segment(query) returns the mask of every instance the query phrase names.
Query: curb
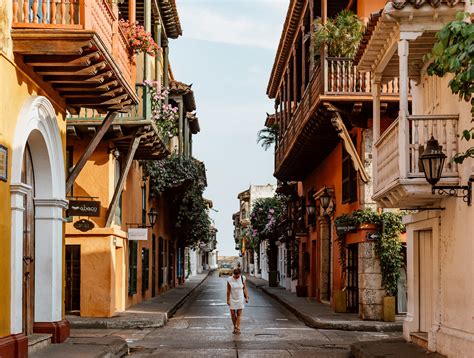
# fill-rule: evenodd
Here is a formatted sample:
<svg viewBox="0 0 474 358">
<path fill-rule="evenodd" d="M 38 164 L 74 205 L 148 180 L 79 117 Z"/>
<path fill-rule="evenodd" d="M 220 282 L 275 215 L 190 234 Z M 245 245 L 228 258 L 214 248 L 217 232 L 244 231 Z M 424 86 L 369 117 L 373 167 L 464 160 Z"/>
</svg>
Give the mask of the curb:
<svg viewBox="0 0 474 358">
<path fill-rule="evenodd" d="M 277 295 L 267 290 L 266 285 L 258 284 L 249 280 L 247 281 L 254 287 L 261 290 L 281 304 L 301 320 L 308 326 L 312 328 L 333 330 L 354 331 L 377 332 L 402 332 L 404 323 L 387 325 L 383 324 L 367 324 L 350 321 L 331 321 L 315 319 L 301 312 Z"/>
<path fill-rule="evenodd" d="M 159 328 L 165 326 L 167 322 L 174 314 L 187 300 L 194 292 L 199 287 L 203 284 L 214 270 L 209 270 L 204 278 L 184 295 L 168 310 L 158 317 L 155 315 L 153 319 L 131 317 L 121 316 L 120 319 L 106 318 L 89 319 L 81 321 L 82 320 L 70 320 L 70 327 L 74 329 L 140 329 Z"/>
</svg>

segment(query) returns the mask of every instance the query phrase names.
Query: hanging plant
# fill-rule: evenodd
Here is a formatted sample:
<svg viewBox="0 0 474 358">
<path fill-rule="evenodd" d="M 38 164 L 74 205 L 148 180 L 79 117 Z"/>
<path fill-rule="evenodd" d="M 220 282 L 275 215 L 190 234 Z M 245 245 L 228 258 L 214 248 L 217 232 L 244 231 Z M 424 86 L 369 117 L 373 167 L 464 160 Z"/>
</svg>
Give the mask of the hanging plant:
<svg viewBox="0 0 474 358">
<path fill-rule="evenodd" d="M 159 46 L 155 42 L 151 33 L 146 31 L 144 27 L 138 24 L 138 22 L 132 22 L 132 23 L 127 20 L 121 19 L 120 21 L 120 25 L 123 29 L 128 42 L 132 52 L 131 55 L 143 53 L 153 56 L 157 55 L 159 51 Z"/>
<path fill-rule="evenodd" d="M 178 107 L 166 103 L 169 93 L 168 89 L 159 86 L 158 82 L 146 80 L 142 83 L 150 90 L 151 106 L 151 118 L 156 124 L 163 138 L 169 138 L 178 135 L 178 122 L 179 118 Z"/>
</svg>

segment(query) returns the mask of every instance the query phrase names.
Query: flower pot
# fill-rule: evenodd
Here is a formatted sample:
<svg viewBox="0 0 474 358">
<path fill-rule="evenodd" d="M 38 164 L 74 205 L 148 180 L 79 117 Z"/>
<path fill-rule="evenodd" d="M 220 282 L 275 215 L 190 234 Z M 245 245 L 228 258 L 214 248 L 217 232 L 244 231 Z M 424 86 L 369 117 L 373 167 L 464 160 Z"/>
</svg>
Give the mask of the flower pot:
<svg viewBox="0 0 474 358">
<path fill-rule="evenodd" d="M 334 299 L 335 307 L 334 305 L 335 312 L 339 313 L 343 313 L 347 312 L 347 291 L 344 290 L 334 291 Z"/>
<path fill-rule="evenodd" d="M 276 271 L 269 271 L 269 286 L 272 287 L 278 287 L 278 272 Z"/>
<path fill-rule="evenodd" d="M 297 297 L 307 297 L 307 286 L 305 285 L 297 285 L 296 287 L 296 291 Z"/>
<path fill-rule="evenodd" d="M 383 321 L 386 322 L 394 322 L 395 320 L 395 297 L 393 296 L 387 296 L 383 298 Z"/>
</svg>

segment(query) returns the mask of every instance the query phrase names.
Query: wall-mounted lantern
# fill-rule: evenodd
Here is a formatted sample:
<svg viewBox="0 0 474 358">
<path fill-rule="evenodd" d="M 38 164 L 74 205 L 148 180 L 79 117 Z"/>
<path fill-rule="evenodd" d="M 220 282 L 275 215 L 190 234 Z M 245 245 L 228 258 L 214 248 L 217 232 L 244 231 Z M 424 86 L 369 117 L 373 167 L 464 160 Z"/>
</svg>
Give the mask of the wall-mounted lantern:
<svg viewBox="0 0 474 358">
<path fill-rule="evenodd" d="M 427 143 L 426 148 L 420 156 L 420 166 L 424 173 L 425 178 L 432 187 L 432 194 L 445 195 L 453 197 L 459 197 L 470 206 L 472 201 L 472 184 L 474 180 L 473 176 L 469 179 L 467 185 L 463 186 L 438 186 L 436 185 L 441 178 L 446 156 L 443 152 L 442 149 L 437 140 L 432 136 Z"/>
<path fill-rule="evenodd" d="M 147 215 L 148 215 L 150 225 L 153 227 L 157 221 L 158 213 L 157 209 L 153 208 L 151 208 Z"/>
</svg>

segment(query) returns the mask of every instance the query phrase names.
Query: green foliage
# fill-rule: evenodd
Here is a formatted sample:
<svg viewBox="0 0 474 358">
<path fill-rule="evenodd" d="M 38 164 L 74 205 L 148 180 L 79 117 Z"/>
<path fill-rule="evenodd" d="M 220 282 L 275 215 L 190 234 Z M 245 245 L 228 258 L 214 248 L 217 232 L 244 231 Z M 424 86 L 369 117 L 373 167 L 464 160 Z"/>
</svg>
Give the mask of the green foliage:
<svg viewBox="0 0 474 358">
<path fill-rule="evenodd" d="M 333 57 L 346 57 L 351 58 L 355 55 L 359 43 L 362 38 L 364 25 L 362 21 L 350 10 L 343 10 L 333 19 L 328 19 L 326 24 L 322 24 L 322 20 L 319 18 L 315 20 L 314 45 L 317 55 L 319 49 L 326 45 L 328 49 L 328 56 Z"/>
<path fill-rule="evenodd" d="M 464 20 L 470 15 L 461 12 L 456 15 L 456 20 L 448 23 L 436 34 L 437 41 L 434 45 L 430 54 L 427 55 L 427 60 L 433 60 L 428 69 L 428 74 L 443 77 L 447 74 L 453 74 L 453 78 L 448 82 L 452 92 L 458 95 L 460 99 L 471 103 L 471 111 L 474 117 L 474 24 Z M 474 158 L 474 147 L 470 147 L 466 152 L 457 154 L 454 158 L 455 162 L 461 164 L 468 157 Z M 474 138 L 474 128 L 463 130 L 461 138 L 468 141 Z"/>
<path fill-rule="evenodd" d="M 211 223 L 209 217 L 206 203 L 203 197 L 203 193 L 206 186 L 205 171 L 204 166 L 194 159 L 187 159 L 174 155 L 159 161 L 146 161 L 142 162 L 145 175 L 150 178 L 150 195 L 156 197 L 160 195 L 168 195 L 171 203 L 170 207 L 172 220 L 174 224 L 174 234 L 175 238 L 186 246 L 193 246 L 197 245 L 201 242 L 207 243 L 211 237 L 210 233 Z"/>
<path fill-rule="evenodd" d="M 279 129 L 278 123 L 273 125 L 269 127 L 266 127 L 258 131 L 257 136 L 257 143 L 260 143 L 262 147 L 266 150 L 276 143 L 277 141 Z"/>
<path fill-rule="evenodd" d="M 251 224 L 251 235 L 257 246 L 262 240 L 271 239 L 277 240 L 281 232 L 280 231 L 279 223 L 283 221 L 286 214 L 286 198 L 277 194 L 273 197 L 256 199 L 250 216 Z"/>
<path fill-rule="evenodd" d="M 375 242 L 375 253 L 379 259 L 382 273 L 382 283 L 387 295 L 394 295 L 397 291 L 397 285 L 400 269 L 403 263 L 402 246 L 399 235 L 405 231 L 405 227 L 402 221 L 403 212 L 387 212 L 379 213 L 368 209 L 366 210 L 358 210 L 349 215 L 342 215 L 335 220 L 336 226 L 347 226 L 349 225 L 360 226 L 364 224 L 374 224 L 380 236 Z M 337 239 L 339 248 L 340 258 L 339 262 L 344 270 L 346 269 L 346 245 L 345 234 L 341 234 Z"/>
</svg>

